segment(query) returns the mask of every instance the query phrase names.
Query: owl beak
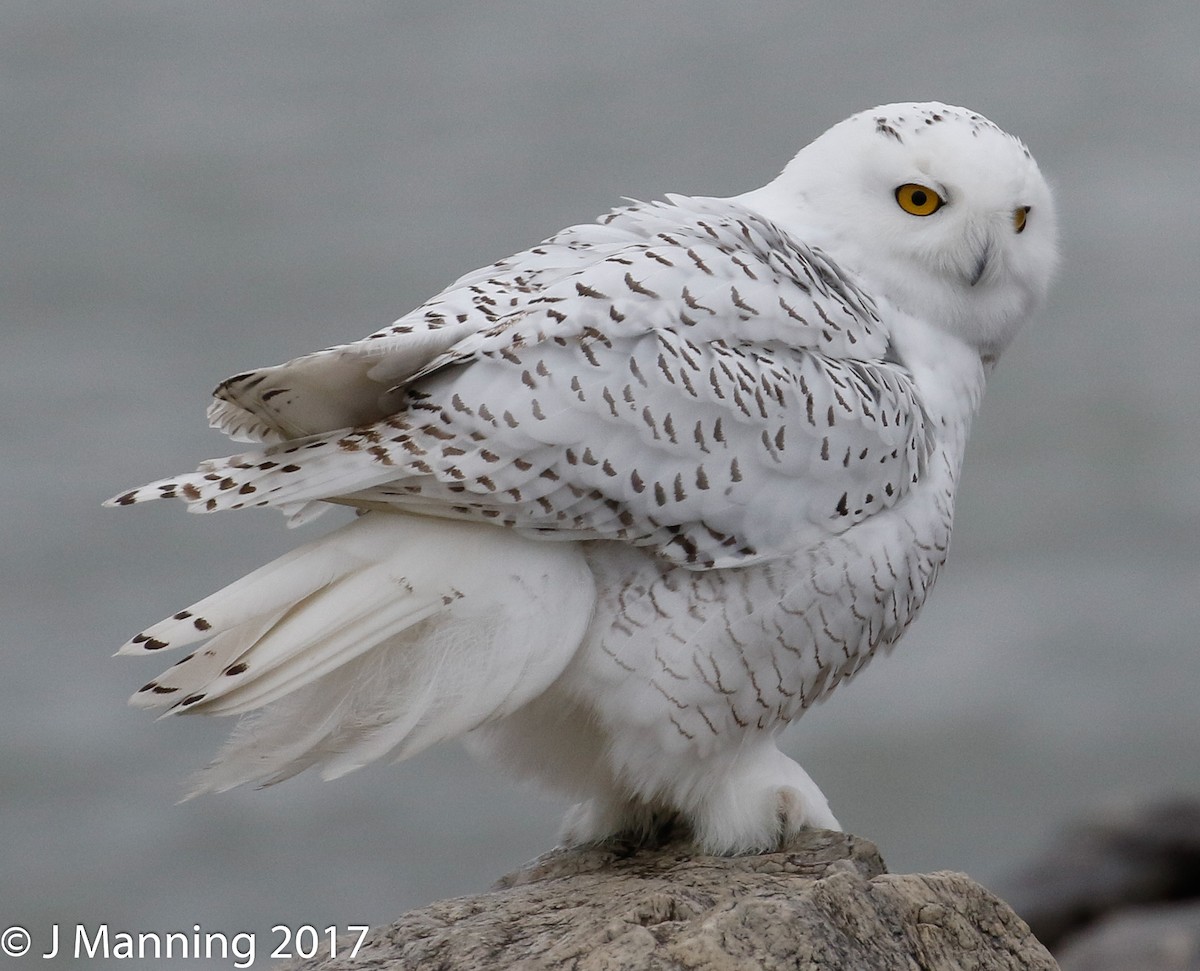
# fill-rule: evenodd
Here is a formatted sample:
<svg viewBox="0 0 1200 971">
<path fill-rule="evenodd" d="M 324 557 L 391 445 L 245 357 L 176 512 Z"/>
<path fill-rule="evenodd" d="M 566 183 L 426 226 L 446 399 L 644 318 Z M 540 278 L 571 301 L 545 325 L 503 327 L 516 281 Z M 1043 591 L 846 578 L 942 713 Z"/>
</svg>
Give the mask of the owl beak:
<svg viewBox="0 0 1200 971">
<path fill-rule="evenodd" d="M 975 287 L 984 276 L 990 264 L 993 250 L 992 242 L 990 235 L 985 241 L 982 250 L 978 256 L 975 265 L 973 273 L 969 280 L 970 286 Z"/>
</svg>

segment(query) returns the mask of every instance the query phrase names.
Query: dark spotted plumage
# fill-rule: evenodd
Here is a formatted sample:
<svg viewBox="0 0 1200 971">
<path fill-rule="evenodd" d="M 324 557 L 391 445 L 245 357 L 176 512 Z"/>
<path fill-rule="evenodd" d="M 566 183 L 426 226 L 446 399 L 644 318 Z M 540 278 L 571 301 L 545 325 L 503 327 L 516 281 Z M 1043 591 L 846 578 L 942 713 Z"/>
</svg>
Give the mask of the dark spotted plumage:
<svg viewBox="0 0 1200 971">
<path fill-rule="evenodd" d="M 733 204 L 680 200 L 619 210 L 597 227 L 574 227 L 531 250 L 462 279 L 433 301 L 371 338 L 274 368 L 240 375 L 218 387 L 214 418 L 222 427 L 286 440 L 255 453 L 208 462 L 196 473 L 159 482 L 116 500 L 120 503 L 175 496 L 204 511 L 271 505 L 292 510 L 321 499 L 485 520 L 529 531 L 568 531 L 582 538 L 614 538 L 651 548 L 668 560 L 702 568 L 729 566 L 780 553 L 826 530 L 839 530 L 903 497 L 930 452 L 926 419 L 904 363 L 892 357 L 871 301 L 820 252 L 808 249 L 761 216 Z M 337 399 L 320 415 L 311 403 L 329 379 L 355 374 Z M 782 516 L 765 531 L 748 522 L 745 511 L 765 502 Z M 877 453 L 880 461 L 833 462 L 829 454 Z M 355 416 L 373 419 L 347 428 L 338 424 Z M 598 443 L 585 451 L 574 446 L 594 436 Z M 694 425 L 695 435 L 679 436 L 683 422 Z M 409 350 L 419 333 L 423 355 Z"/>
</svg>

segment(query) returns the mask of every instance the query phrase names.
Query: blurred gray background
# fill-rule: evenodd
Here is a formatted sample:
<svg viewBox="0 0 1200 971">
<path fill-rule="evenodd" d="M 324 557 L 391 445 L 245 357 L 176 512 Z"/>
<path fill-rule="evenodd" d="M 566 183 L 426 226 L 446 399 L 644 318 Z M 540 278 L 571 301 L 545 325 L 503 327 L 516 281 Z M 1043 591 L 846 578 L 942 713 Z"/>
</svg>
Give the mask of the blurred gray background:
<svg viewBox="0 0 1200 971">
<path fill-rule="evenodd" d="M 449 745 L 399 767 L 373 767 L 333 784 L 310 779 L 176 805 L 181 779 L 210 756 L 229 723 L 186 718 L 157 724 L 124 701 L 159 665 L 108 657 L 128 636 L 330 525 L 289 533 L 276 513 L 189 517 L 176 505 L 102 511 L 102 498 L 230 449 L 203 421 L 209 390 L 228 374 L 363 336 L 402 314 L 461 273 L 605 211 L 624 197 L 736 193 L 767 182 L 800 146 L 851 112 L 890 100 L 935 99 L 971 106 L 1025 139 L 1058 189 L 1065 265 L 1046 312 L 1019 338 L 997 372 L 968 453 L 952 561 L 924 614 L 898 650 L 793 728 L 787 740 L 850 830 L 878 841 L 893 871 L 958 869 L 999 884 L 1067 818 L 1110 801 L 1200 790 L 1197 623 L 1200 618 L 1200 332 L 1196 296 L 1200 228 L 1199 6 L 1193 0 L 1140 4 L 781 2 L 270 3 L 7 0 L 0 4 L 0 227 L 3 667 L 0 680 L 0 927 L 25 923 L 43 946 L 51 924 L 108 921 L 114 930 L 266 930 L 273 924 L 377 924 L 434 898 L 477 891 L 552 844 L 562 801 L 514 785 Z"/>
</svg>

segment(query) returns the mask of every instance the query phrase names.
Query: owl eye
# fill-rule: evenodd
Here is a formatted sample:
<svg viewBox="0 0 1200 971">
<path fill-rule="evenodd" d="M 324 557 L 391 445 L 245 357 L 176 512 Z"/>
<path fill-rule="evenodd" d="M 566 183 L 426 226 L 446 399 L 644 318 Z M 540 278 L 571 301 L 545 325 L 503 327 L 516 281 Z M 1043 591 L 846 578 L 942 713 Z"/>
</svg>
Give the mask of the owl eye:
<svg viewBox="0 0 1200 971">
<path fill-rule="evenodd" d="M 935 190 L 923 185 L 912 183 L 900 185 L 895 191 L 895 197 L 898 204 L 904 211 L 917 216 L 930 216 L 944 205 L 945 201 Z"/>
<path fill-rule="evenodd" d="M 1013 212 L 1013 221 L 1015 232 L 1018 234 L 1022 233 L 1026 227 L 1028 214 L 1030 213 L 1032 207 L 1026 206 L 1016 208 Z"/>
</svg>

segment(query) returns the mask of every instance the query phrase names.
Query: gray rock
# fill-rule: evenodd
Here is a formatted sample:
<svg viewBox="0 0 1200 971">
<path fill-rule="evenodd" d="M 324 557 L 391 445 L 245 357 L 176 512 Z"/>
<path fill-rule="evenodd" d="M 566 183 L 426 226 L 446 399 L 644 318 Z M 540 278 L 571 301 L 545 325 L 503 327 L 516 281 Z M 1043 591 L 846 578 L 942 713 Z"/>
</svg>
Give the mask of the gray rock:
<svg viewBox="0 0 1200 971">
<path fill-rule="evenodd" d="M 878 971 L 972 971 L 1056 969 L 1055 962 L 1009 906 L 964 875 L 946 872 L 921 875 L 890 875 L 873 843 L 840 833 L 810 830 L 772 854 L 731 858 L 699 856 L 689 844 L 675 841 L 654 849 L 613 846 L 553 852 L 501 880 L 490 893 L 434 903 L 374 932 L 355 957 L 319 958 L 292 966 L 315 971 L 382 969 L 469 971 L 476 969 L 571 969 L 575 971 L 683 971 L 771 971 L 775 969 Z"/>
<path fill-rule="evenodd" d="M 1116 912 L 1068 940 L 1059 956 L 1062 971 L 1200 971 L 1200 899 L 1186 903 L 1132 908 Z"/>
<path fill-rule="evenodd" d="M 1115 807 L 1066 828 L 1039 860 L 1000 886 L 1002 895 L 1027 922 L 1041 941 L 1053 950 L 1084 928 L 1121 908 L 1200 897 L 1200 800 L 1178 799 L 1156 803 Z"/>
</svg>

